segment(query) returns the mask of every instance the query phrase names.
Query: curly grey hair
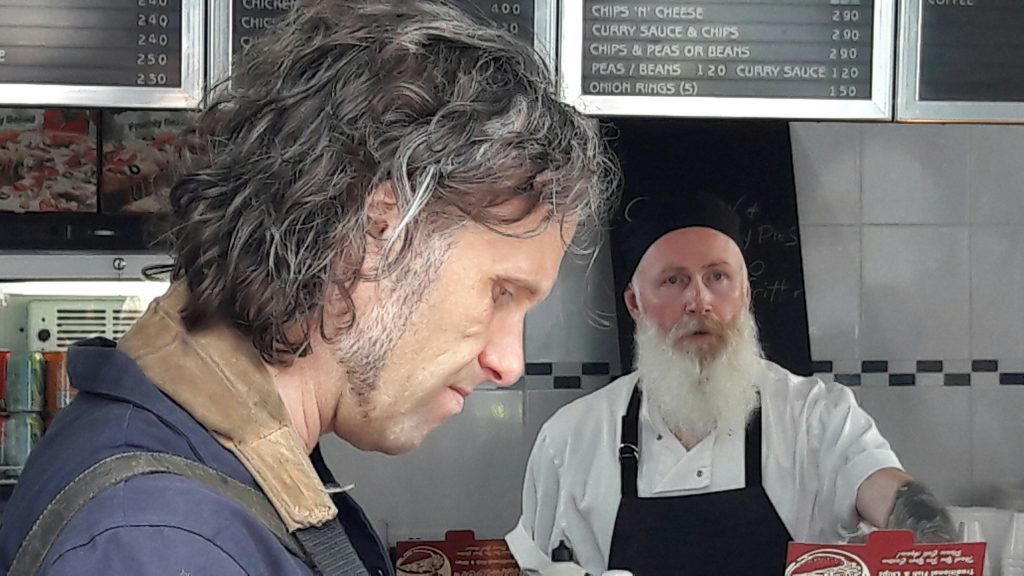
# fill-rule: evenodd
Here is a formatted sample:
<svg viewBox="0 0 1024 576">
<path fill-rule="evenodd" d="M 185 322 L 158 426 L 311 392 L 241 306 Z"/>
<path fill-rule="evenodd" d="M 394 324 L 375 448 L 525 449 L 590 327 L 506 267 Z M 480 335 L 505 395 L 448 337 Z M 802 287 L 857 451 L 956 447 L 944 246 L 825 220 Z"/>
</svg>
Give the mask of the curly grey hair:
<svg viewBox="0 0 1024 576">
<path fill-rule="evenodd" d="M 217 93 L 196 122 L 190 167 L 170 192 L 173 278 L 186 280 L 191 296 L 182 314 L 189 330 L 220 318 L 230 321 L 248 336 L 267 363 L 286 365 L 307 352 L 312 329 L 325 330 L 322 309 L 331 289 L 338 289 L 349 311 L 342 330 L 355 320 L 349 291 L 360 276 L 367 245 L 369 195 L 379 184 L 390 182 L 402 214 L 380 265 L 382 275 L 396 271 L 430 237 L 471 221 L 499 231 L 543 209 L 549 215 L 544 225 L 572 220 L 585 229 L 600 225 L 609 213 L 617 188 L 617 170 L 595 123 L 556 99 L 546 66 L 532 49 L 506 33 L 476 21 L 457 8 L 433 0 L 300 0 L 278 27 L 251 46 L 226 88 Z"/>
</svg>

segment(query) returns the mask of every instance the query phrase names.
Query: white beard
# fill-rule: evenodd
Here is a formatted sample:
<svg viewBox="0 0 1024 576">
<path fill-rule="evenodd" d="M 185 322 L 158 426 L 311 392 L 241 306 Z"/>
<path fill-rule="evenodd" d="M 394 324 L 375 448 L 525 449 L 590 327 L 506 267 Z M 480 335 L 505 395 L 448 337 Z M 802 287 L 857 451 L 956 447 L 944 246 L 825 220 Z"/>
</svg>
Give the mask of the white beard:
<svg viewBox="0 0 1024 576">
<path fill-rule="evenodd" d="M 636 366 L 642 388 L 650 409 L 661 417 L 666 426 L 679 437 L 691 440 L 694 444 L 718 428 L 742 431 L 758 403 L 757 387 L 754 381 L 762 361 L 762 352 L 753 315 L 745 308 L 732 325 L 725 330 L 725 346 L 708 358 L 702 358 L 701 354 L 682 352 L 674 346 L 680 332 L 679 325 L 666 335 L 642 316 L 638 319 L 636 335 Z"/>
</svg>

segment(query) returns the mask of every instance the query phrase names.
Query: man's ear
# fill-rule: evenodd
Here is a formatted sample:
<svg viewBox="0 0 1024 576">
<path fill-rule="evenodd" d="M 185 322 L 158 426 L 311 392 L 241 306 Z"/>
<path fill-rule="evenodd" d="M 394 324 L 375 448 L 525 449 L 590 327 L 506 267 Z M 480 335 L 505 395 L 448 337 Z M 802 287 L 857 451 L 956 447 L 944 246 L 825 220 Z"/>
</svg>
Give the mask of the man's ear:
<svg viewBox="0 0 1024 576">
<path fill-rule="evenodd" d="M 367 199 L 366 210 L 367 226 L 366 237 L 366 247 L 361 266 L 361 277 L 366 278 L 373 278 L 382 272 L 380 268 L 386 246 L 393 234 L 400 217 L 396 196 L 393 185 L 389 180 L 375 187 Z"/>
<path fill-rule="evenodd" d="M 631 281 L 624 291 L 624 302 L 631 317 L 636 321 L 640 314 L 640 307 L 637 299 L 638 297 Z"/>
<path fill-rule="evenodd" d="M 367 203 L 368 234 L 372 240 L 381 240 L 387 238 L 399 220 L 399 212 L 397 204 L 397 197 L 391 180 L 382 183 L 375 187 L 368 198 Z"/>
</svg>

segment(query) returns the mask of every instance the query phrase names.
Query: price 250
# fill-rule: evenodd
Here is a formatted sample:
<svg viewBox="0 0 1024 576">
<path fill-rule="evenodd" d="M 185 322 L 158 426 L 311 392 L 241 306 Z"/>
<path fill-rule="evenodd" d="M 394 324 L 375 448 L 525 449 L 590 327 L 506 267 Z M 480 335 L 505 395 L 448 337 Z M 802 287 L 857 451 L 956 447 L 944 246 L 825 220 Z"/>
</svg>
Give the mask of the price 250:
<svg viewBox="0 0 1024 576">
<path fill-rule="evenodd" d="M 163 66 L 167 64 L 168 60 L 167 54 L 163 53 L 137 53 L 137 59 L 136 64 L 140 66 L 152 66 L 156 65 Z"/>
</svg>

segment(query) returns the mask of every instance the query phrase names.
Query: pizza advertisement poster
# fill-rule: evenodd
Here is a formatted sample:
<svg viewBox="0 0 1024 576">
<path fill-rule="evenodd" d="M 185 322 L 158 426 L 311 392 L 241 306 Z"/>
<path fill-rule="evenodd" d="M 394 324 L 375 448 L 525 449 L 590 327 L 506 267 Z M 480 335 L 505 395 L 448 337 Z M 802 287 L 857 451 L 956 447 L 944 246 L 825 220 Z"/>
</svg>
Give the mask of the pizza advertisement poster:
<svg viewBox="0 0 1024 576">
<path fill-rule="evenodd" d="M 187 111 L 124 111 L 103 113 L 102 147 L 103 159 L 99 186 L 101 210 L 105 213 L 157 213 L 166 211 L 166 198 L 174 181 L 173 163 L 176 143 L 180 133 L 194 121 L 196 113 Z"/>
<path fill-rule="evenodd" d="M 886 531 L 870 532 L 865 544 L 837 545 L 827 544 L 789 543 L 785 576 L 984 576 L 983 571 L 986 548 L 985 542 L 974 542 L 931 544 L 914 544 L 912 531 Z"/>
<path fill-rule="evenodd" d="M 477 540 L 473 531 L 469 530 L 447 531 L 444 541 L 423 541 L 419 540 L 401 541 L 396 544 L 397 557 L 396 568 L 398 576 L 519 576 L 520 570 L 505 541 L 500 539 L 486 540 Z"/>
<path fill-rule="evenodd" d="M 74 109 L 40 109 L 0 108 L 0 212 L 97 212 L 97 151 L 96 122 L 89 111 Z"/>
</svg>

